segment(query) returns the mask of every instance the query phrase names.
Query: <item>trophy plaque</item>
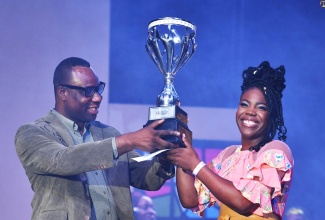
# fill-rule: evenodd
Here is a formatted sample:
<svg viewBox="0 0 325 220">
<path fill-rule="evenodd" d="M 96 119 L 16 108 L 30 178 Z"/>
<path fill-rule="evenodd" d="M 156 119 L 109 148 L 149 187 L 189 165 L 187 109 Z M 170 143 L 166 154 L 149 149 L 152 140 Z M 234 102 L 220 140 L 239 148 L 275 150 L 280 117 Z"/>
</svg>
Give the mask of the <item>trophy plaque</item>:
<svg viewBox="0 0 325 220">
<path fill-rule="evenodd" d="M 192 133 L 187 126 L 188 120 L 186 112 L 180 108 L 180 99 L 173 85 L 175 75 L 188 61 L 195 51 L 197 46 L 195 41 L 196 31 L 196 26 L 189 22 L 179 18 L 165 17 L 150 22 L 148 28 L 148 36 L 146 45 L 145 45 L 147 52 L 164 77 L 165 84 L 163 90 L 158 96 L 156 102 L 156 107 L 149 107 L 149 118 L 146 126 L 159 119 L 165 119 L 164 123 L 158 126 L 156 129 L 167 130 L 178 130 L 181 134 L 185 133 L 189 141 L 192 142 Z M 180 144 L 182 147 L 184 145 L 180 137 L 168 136 L 163 139 L 171 142 Z"/>
</svg>

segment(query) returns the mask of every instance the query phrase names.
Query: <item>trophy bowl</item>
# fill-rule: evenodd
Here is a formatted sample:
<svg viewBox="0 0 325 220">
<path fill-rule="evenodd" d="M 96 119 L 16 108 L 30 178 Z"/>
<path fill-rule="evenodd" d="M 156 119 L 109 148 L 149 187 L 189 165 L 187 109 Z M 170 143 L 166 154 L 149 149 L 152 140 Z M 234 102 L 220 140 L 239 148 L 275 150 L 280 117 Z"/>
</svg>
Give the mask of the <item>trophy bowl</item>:
<svg viewBox="0 0 325 220">
<path fill-rule="evenodd" d="M 156 102 L 156 106 L 165 106 L 180 105 L 180 99 L 173 85 L 175 75 L 187 62 L 191 57 L 195 51 L 197 46 L 195 42 L 196 32 L 196 26 L 189 22 L 179 18 L 165 17 L 150 22 L 148 28 L 148 36 L 146 45 L 145 45 L 147 52 L 160 71 L 164 76 L 165 85 L 162 91 L 158 96 Z"/>
</svg>

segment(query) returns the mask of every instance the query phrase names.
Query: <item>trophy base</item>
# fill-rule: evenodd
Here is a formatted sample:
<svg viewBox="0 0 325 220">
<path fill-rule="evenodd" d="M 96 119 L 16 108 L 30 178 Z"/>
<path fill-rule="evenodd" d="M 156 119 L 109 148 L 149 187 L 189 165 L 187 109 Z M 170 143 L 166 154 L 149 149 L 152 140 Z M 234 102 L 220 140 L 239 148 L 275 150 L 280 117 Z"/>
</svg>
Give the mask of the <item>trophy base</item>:
<svg viewBox="0 0 325 220">
<path fill-rule="evenodd" d="M 156 130 L 172 130 L 179 131 L 181 134 L 185 134 L 189 142 L 192 144 L 192 132 L 189 130 L 188 126 L 178 119 L 176 118 L 167 118 L 162 124 L 156 127 Z M 181 137 L 171 136 L 164 136 L 166 137 L 161 138 L 169 142 L 176 143 L 174 144 L 179 144 L 180 147 L 185 147 L 185 145 Z M 156 120 L 148 120 L 148 121 L 144 127 L 148 126 L 150 124 Z"/>
<path fill-rule="evenodd" d="M 187 121 L 188 121 L 187 117 L 187 113 L 178 106 L 176 105 L 172 105 L 170 106 L 152 107 L 149 108 L 149 115 L 148 120 L 155 120 L 171 118 L 176 118 L 181 122 L 187 126 Z"/>
</svg>

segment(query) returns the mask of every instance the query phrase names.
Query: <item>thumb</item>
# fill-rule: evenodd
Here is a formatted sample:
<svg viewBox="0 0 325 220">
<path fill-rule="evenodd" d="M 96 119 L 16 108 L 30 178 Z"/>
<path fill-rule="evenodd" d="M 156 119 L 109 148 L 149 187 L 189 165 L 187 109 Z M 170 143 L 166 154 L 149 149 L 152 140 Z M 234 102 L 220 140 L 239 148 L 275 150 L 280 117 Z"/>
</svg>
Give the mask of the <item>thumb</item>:
<svg viewBox="0 0 325 220">
<path fill-rule="evenodd" d="M 187 149 L 188 148 L 192 148 L 192 146 L 188 140 L 185 134 L 183 132 L 182 137 L 182 139 Z"/>
</svg>

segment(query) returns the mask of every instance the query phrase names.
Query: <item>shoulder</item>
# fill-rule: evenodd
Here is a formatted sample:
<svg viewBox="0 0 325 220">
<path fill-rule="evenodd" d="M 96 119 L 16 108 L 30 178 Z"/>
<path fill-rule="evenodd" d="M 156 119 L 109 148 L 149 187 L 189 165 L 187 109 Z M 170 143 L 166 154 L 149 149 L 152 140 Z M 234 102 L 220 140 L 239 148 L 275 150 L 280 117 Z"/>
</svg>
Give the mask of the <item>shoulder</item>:
<svg viewBox="0 0 325 220">
<path fill-rule="evenodd" d="M 98 128 L 105 129 L 113 129 L 118 130 L 113 127 L 109 125 L 103 123 L 99 121 L 92 121 L 90 122 L 91 126 Z"/>
<path fill-rule="evenodd" d="M 41 126 L 42 127 L 47 124 L 49 124 L 49 122 L 45 120 L 46 118 L 45 116 L 44 118 L 40 118 L 32 122 L 26 123 L 18 127 L 16 134 L 21 133 L 23 131 L 34 131 L 41 130 Z"/>
<path fill-rule="evenodd" d="M 22 125 L 17 129 L 15 136 L 15 142 L 16 148 L 19 148 L 19 146 L 23 147 L 28 144 L 33 143 L 35 143 L 36 139 L 39 139 L 40 137 L 49 138 L 53 138 L 51 134 L 53 134 L 56 132 L 49 124 L 49 123 L 41 119 L 36 120 L 36 121 Z"/>
<path fill-rule="evenodd" d="M 211 162 L 208 163 L 208 167 L 213 170 L 218 173 L 222 166 L 221 164 L 225 162 L 227 159 L 228 158 L 236 152 L 236 148 L 237 149 L 241 146 L 236 145 L 232 145 L 227 147 L 221 151 L 220 152 L 217 156 L 212 159 Z"/>
<path fill-rule="evenodd" d="M 292 155 L 291 149 L 290 148 L 285 142 L 277 140 L 274 140 L 268 143 L 263 147 L 262 147 L 260 151 L 262 152 L 268 150 L 275 149 L 280 150 L 289 155 Z"/>
<path fill-rule="evenodd" d="M 229 156 L 235 152 L 238 147 L 241 147 L 238 145 L 232 145 L 225 148 L 225 149 L 220 152 L 221 153 L 225 155 L 225 156 Z"/>
<path fill-rule="evenodd" d="M 52 124 L 60 124 L 58 119 L 52 112 L 48 112 L 46 115 L 41 118 L 34 120 L 36 121 L 30 122 L 20 126 L 18 129 L 18 131 L 21 130 L 34 128 L 37 129 L 41 128 L 45 126 L 47 126 L 47 127 Z"/>
<path fill-rule="evenodd" d="M 270 151 L 281 152 L 291 161 L 293 161 L 293 156 L 290 148 L 287 144 L 282 141 L 276 140 L 274 140 L 268 143 L 264 146 L 261 149 L 258 153 L 258 156 L 262 154 L 267 151 Z"/>
<path fill-rule="evenodd" d="M 231 145 L 233 146 L 229 146 L 227 147 L 218 154 L 217 159 L 218 160 L 221 162 L 225 160 L 227 158 L 234 153 L 239 146 L 237 145 Z"/>
<path fill-rule="evenodd" d="M 285 148 L 289 149 L 289 147 L 285 142 L 278 140 L 273 140 L 271 141 L 265 145 L 262 149 L 265 147 L 266 148 L 274 148 L 287 149 Z"/>
<path fill-rule="evenodd" d="M 48 137 L 52 138 L 59 137 L 58 132 L 63 131 L 61 130 L 65 127 L 64 126 L 56 116 L 52 112 L 48 112 L 45 116 L 34 121 L 23 125 L 18 128 L 16 134 L 16 139 L 18 138 L 22 139 L 25 138 L 29 138 L 27 139 L 32 140 L 36 137 L 34 136 L 40 137 L 39 135 Z"/>
</svg>

